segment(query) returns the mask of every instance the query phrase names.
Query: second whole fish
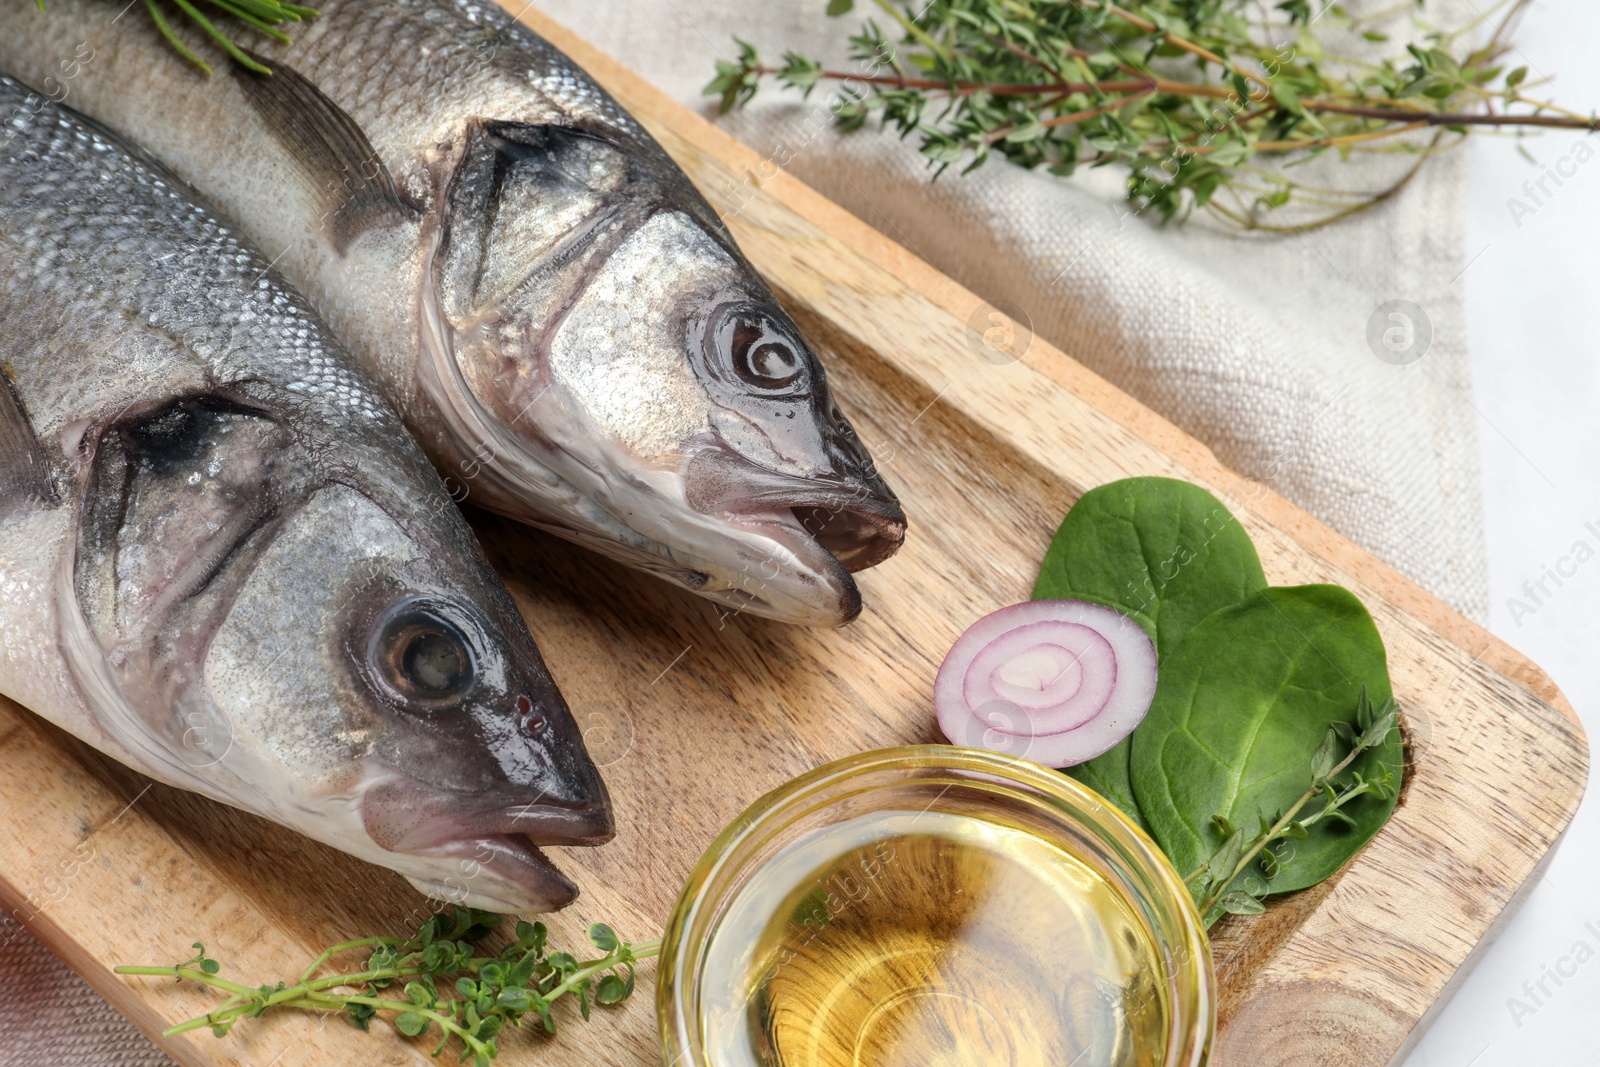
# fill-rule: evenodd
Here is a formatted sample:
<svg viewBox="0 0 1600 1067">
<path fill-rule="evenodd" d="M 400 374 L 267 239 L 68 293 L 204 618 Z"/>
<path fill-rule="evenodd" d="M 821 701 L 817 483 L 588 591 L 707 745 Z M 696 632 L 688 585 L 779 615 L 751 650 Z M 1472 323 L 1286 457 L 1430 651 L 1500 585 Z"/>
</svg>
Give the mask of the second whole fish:
<svg viewBox="0 0 1600 1067">
<path fill-rule="evenodd" d="M 574 63 L 492 3 L 479 0 L 326 0 L 288 48 L 259 39 L 270 77 L 224 62 L 209 80 L 177 55 L 141 17 L 122 18 L 102 0 L 52 0 L 43 14 L 20 2 L 0 6 L 0 63 L 141 144 L 234 219 L 310 299 L 392 399 L 458 495 L 651 572 L 737 610 L 810 625 L 842 625 L 862 609 L 852 572 L 882 562 L 902 544 L 906 517 L 830 392 L 822 366 L 718 217 L 660 146 Z"/>
</svg>

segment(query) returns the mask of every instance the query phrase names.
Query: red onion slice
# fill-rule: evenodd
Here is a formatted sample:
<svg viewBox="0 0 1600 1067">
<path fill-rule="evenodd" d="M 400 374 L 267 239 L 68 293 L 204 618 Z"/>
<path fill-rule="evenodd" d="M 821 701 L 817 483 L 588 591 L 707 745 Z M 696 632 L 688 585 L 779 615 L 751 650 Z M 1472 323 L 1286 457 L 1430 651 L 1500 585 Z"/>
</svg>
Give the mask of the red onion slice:
<svg viewBox="0 0 1600 1067">
<path fill-rule="evenodd" d="M 938 671 L 933 698 L 941 730 L 952 743 L 1025 757 L 1050 767 L 1069 767 L 1099 755 L 1131 733 L 1148 711 L 1156 689 L 1157 659 L 1153 643 L 1136 621 L 1108 607 L 1077 600 L 1036 600 L 998 610 L 977 621 L 955 643 Z"/>
</svg>

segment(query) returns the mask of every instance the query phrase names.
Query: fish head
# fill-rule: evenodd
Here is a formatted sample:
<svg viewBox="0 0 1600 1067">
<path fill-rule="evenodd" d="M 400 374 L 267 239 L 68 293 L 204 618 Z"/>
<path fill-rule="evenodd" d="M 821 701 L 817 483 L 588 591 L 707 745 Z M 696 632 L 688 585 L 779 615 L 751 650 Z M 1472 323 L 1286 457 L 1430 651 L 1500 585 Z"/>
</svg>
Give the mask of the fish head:
<svg viewBox="0 0 1600 1067">
<path fill-rule="evenodd" d="M 464 456 L 458 464 L 464 491 L 495 509 L 548 528 L 741 611 L 812 625 L 841 625 L 858 615 L 862 600 L 851 573 L 888 559 L 904 540 L 905 514 L 830 391 L 824 369 L 795 324 L 734 244 L 721 221 L 653 141 L 567 127 L 490 123 L 475 128 L 452 172 L 423 301 L 423 384 Z"/>
<path fill-rule="evenodd" d="M 107 732 L 155 776 L 263 815 L 400 873 L 433 897 L 504 911 L 549 910 L 573 900 L 577 888 L 540 853 L 537 844 L 597 844 L 614 834 L 610 801 L 574 720 L 513 604 L 435 475 L 391 415 L 350 416 L 326 410 L 314 418 L 258 384 L 123 411 L 90 435 L 78 543 L 72 571 L 74 672 Z"/>
</svg>

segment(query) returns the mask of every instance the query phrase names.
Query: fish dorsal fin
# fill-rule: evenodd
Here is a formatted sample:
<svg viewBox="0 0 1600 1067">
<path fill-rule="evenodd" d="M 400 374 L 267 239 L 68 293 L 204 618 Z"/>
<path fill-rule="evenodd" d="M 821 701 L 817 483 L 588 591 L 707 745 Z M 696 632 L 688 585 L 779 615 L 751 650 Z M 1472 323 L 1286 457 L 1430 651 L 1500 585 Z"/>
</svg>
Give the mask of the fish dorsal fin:
<svg viewBox="0 0 1600 1067">
<path fill-rule="evenodd" d="M 0 520 L 27 506 L 50 503 L 53 495 L 47 466 L 40 445 L 25 410 L 16 394 L 9 375 L 4 368 L 0 366 Z"/>
<path fill-rule="evenodd" d="M 228 65 L 253 107 L 306 176 L 320 204 L 328 235 L 339 253 L 364 231 L 385 221 L 409 218 L 412 212 L 401 199 L 390 172 L 354 119 L 306 78 L 280 60 L 251 56 L 273 69 L 268 76 L 235 64 Z"/>
</svg>

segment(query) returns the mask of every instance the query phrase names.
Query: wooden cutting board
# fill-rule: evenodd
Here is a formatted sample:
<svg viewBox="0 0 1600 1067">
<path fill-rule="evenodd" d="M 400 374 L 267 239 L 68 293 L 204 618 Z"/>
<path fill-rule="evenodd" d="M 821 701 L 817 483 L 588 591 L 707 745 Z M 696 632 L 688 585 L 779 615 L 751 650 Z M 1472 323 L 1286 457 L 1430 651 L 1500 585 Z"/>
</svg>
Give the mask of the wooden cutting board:
<svg viewBox="0 0 1600 1067">
<path fill-rule="evenodd" d="M 554 24 L 529 11 L 523 17 L 590 70 L 657 135 L 710 197 L 821 352 L 847 408 L 903 500 L 913 523 L 903 552 L 860 578 L 868 610 L 847 629 L 821 633 L 754 619 L 721 619 L 711 604 L 490 516 L 473 517 L 589 736 L 616 800 L 620 834 L 607 848 L 551 850 L 584 889 L 582 899 L 552 922 L 558 942 L 577 945 L 585 924 L 602 918 L 636 941 L 656 936 L 691 865 L 717 832 L 759 794 L 824 761 L 866 749 L 935 739 L 929 697 L 936 666 L 956 635 L 981 613 L 1028 597 L 1039 557 L 1061 517 L 1084 489 L 1127 475 L 1166 475 L 1202 483 L 1230 503 L 1256 541 L 1272 583 L 1339 582 L 1369 605 L 1387 642 L 1413 764 L 1395 818 L 1337 878 L 1215 931 L 1223 1005 L 1216 1063 L 1244 1067 L 1379 1065 L 1399 1057 L 1527 888 L 1576 810 L 1588 774 L 1585 737 L 1565 699 L 1533 664 L 1263 486 L 1222 468 L 1207 449 L 1047 344 L 1016 332 L 1013 361 L 984 347 L 978 332 L 996 324 L 983 302 Z M 146 781 L 13 705 L 0 700 L 0 938 L 27 926 L 147 1033 L 206 1010 L 214 998 L 187 984 L 113 976 L 116 963 L 175 963 L 200 939 L 232 978 L 252 984 L 293 975 L 325 944 L 413 927 L 429 905 L 400 879 L 255 818 Z M 295 1016 L 247 1022 L 223 1041 L 201 1032 L 163 1043 L 182 1065 L 297 1066 L 436 1063 L 383 1025 L 364 1035 L 340 1020 Z M 573 1016 L 558 1040 L 507 1035 L 501 1064 L 634 1065 L 659 1063 L 649 985 L 631 1002 L 584 1025 Z"/>
</svg>

